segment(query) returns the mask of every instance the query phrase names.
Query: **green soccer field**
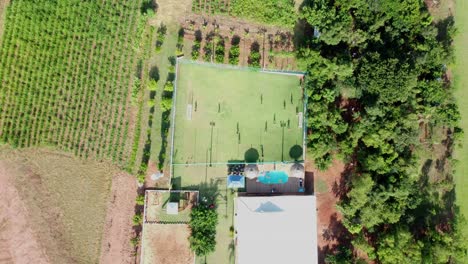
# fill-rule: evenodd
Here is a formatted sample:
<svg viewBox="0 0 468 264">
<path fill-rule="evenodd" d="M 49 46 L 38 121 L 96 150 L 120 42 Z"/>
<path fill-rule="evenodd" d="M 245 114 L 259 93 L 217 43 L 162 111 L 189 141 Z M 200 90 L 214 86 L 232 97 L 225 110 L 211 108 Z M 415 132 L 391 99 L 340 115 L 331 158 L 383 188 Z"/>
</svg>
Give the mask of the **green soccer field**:
<svg viewBox="0 0 468 264">
<path fill-rule="evenodd" d="M 281 161 L 292 161 L 302 159 L 303 129 L 299 124 L 303 109 L 303 92 L 300 84 L 301 76 L 293 75 L 267 73 L 242 69 L 230 69 L 206 64 L 202 65 L 180 60 L 178 66 L 177 81 L 173 160 L 173 164 L 216 163 L 226 163 L 230 161 L 264 162 Z"/>
</svg>

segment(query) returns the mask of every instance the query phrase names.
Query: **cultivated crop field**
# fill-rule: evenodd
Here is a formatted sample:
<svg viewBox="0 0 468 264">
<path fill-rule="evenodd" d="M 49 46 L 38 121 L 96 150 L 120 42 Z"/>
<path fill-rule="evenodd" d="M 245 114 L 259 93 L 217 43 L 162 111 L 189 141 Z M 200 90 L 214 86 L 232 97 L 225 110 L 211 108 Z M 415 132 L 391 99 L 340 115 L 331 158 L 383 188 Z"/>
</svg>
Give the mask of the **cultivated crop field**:
<svg viewBox="0 0 468 264">
<path fill-rule="evenodd" d="M 91 1 L 69 0 L 54 2 L 43 0 L 36 1 L 23 0 L 12 2 L 8 8 L 0 53 L 0 140 L 17 147 L 23 147 L 37 145 L 52 145 L 64 150 L 69 150 L 80 156 L 111 159 L 125 165 L 129 158 L 135 122 L 131 96 L 134 89 L 134 75 L 139 42 L 142 36 L 144 20 L 140 10 L 141 1 L 124 0 L 104 1 Z"/>
<path fill-rule="evenodd" d="M 303 111 L 303 97 L 300 76 L 269 73 L 247 70 L 221 68 L 211 65 L 203 65 L 179 61 L 177 82 L 173 163 L 178 164 L 209 163 L 226 163 L 231 160 L 244 160 L 251 162 L 293 161 L 302 157 L 303 134 L 302 122 L 299 125 L 300 116 Z"/>
</svg>

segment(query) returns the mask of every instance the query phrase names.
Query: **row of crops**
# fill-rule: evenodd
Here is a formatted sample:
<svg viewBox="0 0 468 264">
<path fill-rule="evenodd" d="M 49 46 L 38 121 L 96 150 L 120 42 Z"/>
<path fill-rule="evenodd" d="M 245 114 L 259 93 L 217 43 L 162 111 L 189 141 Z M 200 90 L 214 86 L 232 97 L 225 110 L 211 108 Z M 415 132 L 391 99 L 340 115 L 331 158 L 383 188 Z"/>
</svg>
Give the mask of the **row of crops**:
<svg viewBox="0 0 468 264">
<path fill-rule="evenodd" d="M 228 63 L 234 65 L 239 65 L 240 57 L 240 37 L 236 35 L 231 38 L 225 37 L 224 39 L 221 35 L 217 35 L 212 32 L 205 37 L 203 46 L 202 41 L 203 41 L 201 34 L 195 37 L 191 51 L 191 58 L 194 60 L 202 60 L 207 62 L 224 63 Z M 255 41 L 251 44 L 247 62 L 249 66 L 258 68 L 261 67 L 261 56 L 259 43 Z"/>
<path fill-rule="evenodd" d="M 146 18 L 141 12 L 141 0 L 86 1 L 78 0 L 15 0 L 9 7 L 6 18 L 6 26 L 0 51 L 0 141 L 19 147 L 42 145 L 51 145 L 71 151 L 80 156 L 110 159 L 121 164 L 127 164 L 131 152 L 135 123 L 132 108 L 132 89 L 135 79 L 136 60 Z"/>
</svg>

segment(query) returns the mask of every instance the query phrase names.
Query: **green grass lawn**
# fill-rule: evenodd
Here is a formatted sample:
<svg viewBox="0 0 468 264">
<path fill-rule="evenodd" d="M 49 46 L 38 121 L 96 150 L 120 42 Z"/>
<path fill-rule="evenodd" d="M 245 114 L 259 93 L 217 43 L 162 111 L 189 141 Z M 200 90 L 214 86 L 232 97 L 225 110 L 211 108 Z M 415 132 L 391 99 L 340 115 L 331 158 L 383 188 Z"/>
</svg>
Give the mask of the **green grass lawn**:
<svg viewBox="0 0 468 264">
<path fill-rule="evenodd" d="M 181 211 L 176 215 L 167 214 L 167 204 L 170 202 L 184 203 L 183 202 L 181 198 L 182 197 L 182 193 L 176 192 L 162 192 L 162 205 L 159 209 L 157 215 L 158 215 L 158 219 L 160 222 L 167 223 L 187 223 L 190 221 L 190 217 L 191 209 L 189 208 L 185 208 L 185 209 Z M 188 203 L 188 201 L 185 202 Z"/>
<path fill-rule="evenodd" d="M 468 69 L 468 2 L 464 1 L 456 1 L 456 25 L 458 33 L 455 40 L 456 66 L 454 72 L 456 92 L 456 96 L 462 117 L 461 122 L 461 127 L 465 130 L 465 135 L 462 141 L 464 148 L 458 148 L 455 156 L 459 163 L 457 164 L 455 177 L 456 187 L 457 203 L 460 207 L 462 213 L 468 218 L 468 135 L 468 76 L 466 73 L 466 69 Z M 468 235 L 468 226 L 465 226 L 465 235 Z"/>
<path fill-rule="evenodd" d="M 230 227 L 233 226 L 234 198 L 235 193 L 226 187 L 227 165 L 211 166 L 207 165 L 191 166 L 185 166 L 174 166 L 173 175 L 173 179 L 174 189 L 179 189 L 200 190 L 200 198 L 206 196 L 216 196 L 216 202 L 218 214 L 218 221 L 216 237 L 216 247 L 214 252 L 206 257 L 197 257 L 196 263 L 206 263 L 210 264 L 223 263 L 234 263 L 234 250 L 233 238 L 230 232 Z"/>
<path fill-rule="evenodd" d="M 220 68 L 212 65 L 203 65 L 195 64 L 185 61 L 179 61 L 179 69 L 177 75 L 177 88 L 174 143 L 173 164 L 198 163 L 226 163 L 233 160 L 254 162 L 257 157 L 260 162 L 285 161 L 291 161 L 302 158 L 303 129 L 299 127 L 298 113 L 303 111 L 303 95 L 299 76 L 265 73 L 256 71 Z M 188 105 L 192 105 L 191 120 L 189 120 Z"/>
</svg>

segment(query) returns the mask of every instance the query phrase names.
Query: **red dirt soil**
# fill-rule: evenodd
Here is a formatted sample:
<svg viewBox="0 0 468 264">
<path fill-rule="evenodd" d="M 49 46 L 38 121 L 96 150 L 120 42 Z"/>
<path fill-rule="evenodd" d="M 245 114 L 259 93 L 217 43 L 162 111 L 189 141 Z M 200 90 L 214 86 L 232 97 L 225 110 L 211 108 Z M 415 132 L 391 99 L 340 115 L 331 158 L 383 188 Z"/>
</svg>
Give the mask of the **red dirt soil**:
<svg viewBox="0 0 468 264">
<path fill-rule="evenodd" d="M 194 255 L 190 248 L 188 238 L 190 235 L 190 230 L 188 226 L 184 224 L 145 224 L 144 229 L 144 236 L 143 240 L 144 252 L 143 260 L 144 264 L 190 264 L 194 263 Z"/>
<path fill-rule="evenodd" d="M 29 216 L 28 212 L 24 203 L 21 199 L 17 190 L 14 185 L 13 180 L 14 173 L 9 170 L 7 165 L 0 161 L 0 192 L 1 196 L 0 203 L 0 263 L 51 263 L 46 255 L 45 251 L 40 244 L 32 228 L 28 222 Z"/>
<path fill-rule="evenodd" d="M 347 234 L 347 231 L 341 223 L 342 215 L 336 210 L 336 205 L 339 201 L 339 197 L 342 175 L 345 170 L 345 165 L 341 162 L 335 160 L 327 171 L 321 172 L 316 169 L 311 161 L 306 161 L 306 174 L 313 174 L 315 196 L 317 200 L 317 225 L 318 241 L 319 263 L 324 263 L 325 258 L 328 253 L 332 253 L 335 248 L 339 243 L 340 240 L 345 238 Z M 326 190 L 324 190 L 323 186 L 326 186 Z M 317 187 L 321 184 L 321 188 Z"/>
<path fill-rule="evenodd" d="M 122 173 L 117 175 L 113 178 L 112 183 L 110 199 L 108 203 L 105 227 L 102 241 L 100 263 L 105 264 L 110 263 L 135 263 L 135 252 L 130 243 L 131 238 L 135 236 L 133 229 L 132 216 L 134 215 L 135 207 L 135 202 L 137 194 L 137 186 L 135 177 Z"/>
</svg>

